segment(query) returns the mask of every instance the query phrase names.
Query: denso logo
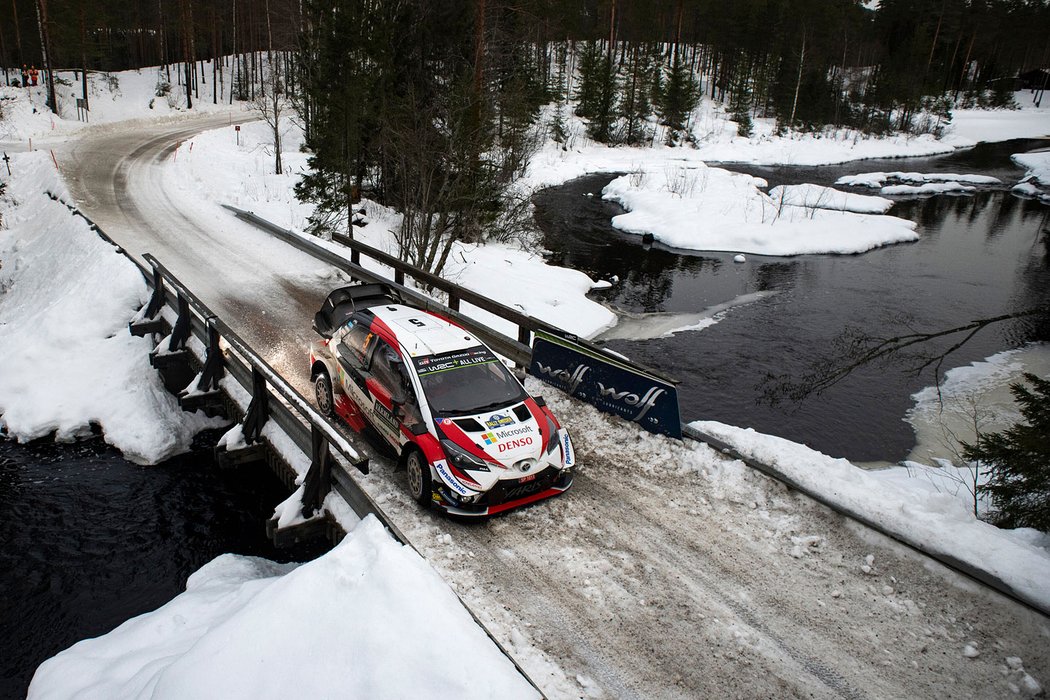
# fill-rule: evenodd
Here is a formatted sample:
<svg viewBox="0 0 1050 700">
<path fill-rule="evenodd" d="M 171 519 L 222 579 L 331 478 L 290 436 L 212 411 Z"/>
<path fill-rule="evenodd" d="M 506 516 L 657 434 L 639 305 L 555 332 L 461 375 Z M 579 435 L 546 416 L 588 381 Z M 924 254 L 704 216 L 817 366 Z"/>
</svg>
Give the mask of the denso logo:
<svg viewBox="0 0 1050 700">
<path fill-rule="evenodd" d="M 529 446 L 533 444 L 533 438 L 530 436 L 522 438 L 509 440 L 503 443 L 499 444 L 498 449 L 500 453 L 517 448 Z"/>
</svg>

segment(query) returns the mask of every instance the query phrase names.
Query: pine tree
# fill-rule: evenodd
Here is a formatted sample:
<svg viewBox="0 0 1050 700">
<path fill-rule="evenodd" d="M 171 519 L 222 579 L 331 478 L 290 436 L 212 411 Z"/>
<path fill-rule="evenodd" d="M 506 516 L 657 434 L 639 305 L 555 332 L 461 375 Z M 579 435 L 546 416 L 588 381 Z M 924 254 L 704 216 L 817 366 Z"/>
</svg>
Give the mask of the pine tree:
<svg viewBox="0 0 1050 700">
<path fill-rule="evenodd" d="M 652 112 L 652 104 L 650 98 L 654 58 L 650 47 L 636 42 L 631 48 L 624 70 L 621 91 L 622 96 L 617 110 L 623 126 L 620 140 L 624 143 L 633 145 L 648 140 L 652 132 L 647 122 Z"/>
<path fill-rule="evenodd" d="M 751 117 L 752 99 L 753 94 L 750 79 L 744 67 L 738 65 L 731 86 L 731 92 L 729 106 L 730 115 L 737 125 L 738 136 L 750 137 L 753 130 L 753 122 Z"/>
<path fill-rule="evenodd" d="M 580 57 L 576 115 L 589 119 L 588 136 L 602 143 L 612 140 L 617 87 L 616 72 L 611 52 L 603 50 L 600 44 L 592 41 L 585 45 Z"/>
<path fill-rule="evenodd" d="M 665 81 L 660 103 L 660 112 L 663 124 L 669 127 L 667 140 L 669 144 L 677 142 L 681 131 L 685 130 L 687 122 L 700 97 L 700 87 L 694 77 L 688 62 L 682 59 L 680 50 L 676 50 Z"/>
<path fill-rule="evenodd" d="M 1025 420 L 1001 432 L 979 437 L 977 444 L 963 444 L 965 458 L 972 461 L 980 461 L 992 470 L 989 481 L 978 489 L 989 496 L 995 509 L 993 520 L 997 525 L 1008 528 L 1029 527 L 1050 533 L 1050 381 L 1026 372 L 1024 379 L 1032 386 L 1031 390 L 1020 382 L 1010 387 Z"/>
</svg>

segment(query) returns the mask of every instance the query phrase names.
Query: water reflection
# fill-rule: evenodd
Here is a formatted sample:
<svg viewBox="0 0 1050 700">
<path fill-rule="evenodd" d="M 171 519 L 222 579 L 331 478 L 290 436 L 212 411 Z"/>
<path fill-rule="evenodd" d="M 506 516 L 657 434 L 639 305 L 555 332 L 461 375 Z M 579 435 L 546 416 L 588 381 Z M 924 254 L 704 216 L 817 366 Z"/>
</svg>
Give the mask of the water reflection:
<svg viewBox="0 0 1050 700">
<path fill-rule="evenodd" d="M 920 330 L 936 330 L 1048 303 L 1050 276 L 1046 205 L 998 190 L 985 190 L 971 196 L 944 196 L 898 201 L 890 214 L 918 222 L 921 240 L 852 256 L 749 257 L 745 264 L 732 263 L 732 254 L 674 252 L 656 246 L 644 251 L 637 238 L 615 231 L 609 221 L 619 208 L 584 194 L 599 193 L 611 176 L 594 175 L 536 195 L 537 218 L 556 263 L 573 266 L 606 280 L 616 275 L 621 281 L 599 296 L 631 312 L 696 312 L 758 290 L 780 292 L 768 298 L 729 310 L 721 322 L 705 330 L 645 341 L 611 340 L 609 347 L 682 380 L 680 400 L 683 418 L 719 420 L 787 437 L 831 454 L 863 461 L 903 459 L 913 445 L 913 433 L 902 418 L 911 405 L 910 394 L 932 383 L 932 376 L 903 373 L 898 366 L 864 367 L 818 398 L 796 407 L 759 404 L 765 375 L 804 374 L 844 328 L 852 324 L 873 335 L 892 336 L 909 325 Z M 909 170 L 927 172 L 976 172 L 978 163 L 992 163 L 982 171 L 1014 182 L 1024 174 L 1008 160 L 1009 153 L 1025 150 L 1025 141 L 965 154 L 918 161 L 852 164 L 830 168 L 746 168 L 774 184 L 796 182 L 831 183 L 841 175 L 878 170 Z M 967 364 L 1028 341 L 1050 339 L 1046 322 L 1026 319 L 986 329 L 953 355 L 942 369 Z"/>
</svg>

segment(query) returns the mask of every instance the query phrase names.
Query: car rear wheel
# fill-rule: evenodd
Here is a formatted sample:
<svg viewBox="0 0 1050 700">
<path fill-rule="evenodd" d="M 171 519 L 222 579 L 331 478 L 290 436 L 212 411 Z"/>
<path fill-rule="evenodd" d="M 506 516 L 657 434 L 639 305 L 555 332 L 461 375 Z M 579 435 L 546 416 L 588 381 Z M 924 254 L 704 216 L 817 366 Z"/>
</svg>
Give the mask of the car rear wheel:
<svg viewBox="0 0 1050 700">
<path fill-rule="evenodd" d="M 405 461 L 408 490 L 413 499 L 425 506 L 431 502 L 432 494 L 432 483 L 429 465 L 421 452 L 415 448 L 409 448 Z"/>
<path fill-rule="evenodd" d="M 334 402 L 331 381 L 326 371 L 321 371 L 314 380 L 315 398 L 319 412 L 326 417 L 332 416 L 334 412 Z"/>
</svg>

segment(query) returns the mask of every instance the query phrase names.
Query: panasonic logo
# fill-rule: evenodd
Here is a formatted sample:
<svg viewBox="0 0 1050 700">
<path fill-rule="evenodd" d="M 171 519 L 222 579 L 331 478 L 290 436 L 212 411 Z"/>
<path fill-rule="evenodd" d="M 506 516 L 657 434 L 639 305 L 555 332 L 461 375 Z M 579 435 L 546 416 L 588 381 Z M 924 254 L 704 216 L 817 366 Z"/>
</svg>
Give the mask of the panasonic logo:
<svg viewBox="0 0 1050 700">
<path fill-rule="evenodd" d="M 448 469 L 445 460 L 439 460 L 434 463 L 434 468 L 442 479 L 448 486 L 461 495 L 467 495 L 471 493 Z"/>
</svg>

